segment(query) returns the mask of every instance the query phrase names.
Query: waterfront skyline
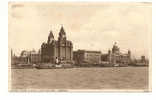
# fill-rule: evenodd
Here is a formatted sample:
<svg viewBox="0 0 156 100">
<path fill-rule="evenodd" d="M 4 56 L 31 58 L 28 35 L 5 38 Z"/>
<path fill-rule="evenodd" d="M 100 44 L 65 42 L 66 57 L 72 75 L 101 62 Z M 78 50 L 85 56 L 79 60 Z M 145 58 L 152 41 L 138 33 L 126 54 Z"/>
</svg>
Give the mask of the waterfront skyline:
<svg viewBox="0 0 156 100">
<path fill-rule="evenodd" d="M 52 30 L 56 40 L 57 40 L 59 31 L 62 25 L 66 31 L 67 39 L 72 41 L 74 50 L 80 49 L 95 50 L 101 51 L 105 54 L 113 45 L 115 41 L 121 49 L 121 51 L 125 51 L 125 53 L 128 49 L 132 51 L 132 55 L 136 55 L 136 57 L 140 57 L 142 55 L 148 56 L 148 55 L 151 50 L 151 40 L 152 28 L 151 30 L 152 22 L 152 12 L 151 3 L 101 3 L 103 4 L 97 3 L 55 3 L 18 3 L 13 5 L 9 5 L 9 47 L 13 49 L 13 51 L 17 54 L 21 52 L 21 50 L 30 50 L 34 49 L 36 50 L 40 49 L 42 43 L 47 41 L 50 30 Z"/>
</svg>

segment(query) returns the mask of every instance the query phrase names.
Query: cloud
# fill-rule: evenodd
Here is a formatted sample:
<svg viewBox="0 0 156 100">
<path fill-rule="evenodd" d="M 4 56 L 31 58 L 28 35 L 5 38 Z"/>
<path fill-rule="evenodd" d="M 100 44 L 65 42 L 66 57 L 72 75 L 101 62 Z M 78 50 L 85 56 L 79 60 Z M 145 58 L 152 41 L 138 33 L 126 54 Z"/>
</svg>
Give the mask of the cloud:
<svg viewBox="0 0 156 100">
<path fill-rule="evenodd" d="M 11 18 L 9 15 L 9 42 L 11 47 L 16 49 L 19 48 L 26 48 L 33 49 L 31 48 L 39 49 L 42 42 L 47 41 L 47 37 L 50 30 L 52 30 L 56 40 L 62 23 L 67 34 L 67 39 L 71 40 L 74 45 L 74 49 L 84 49 L 97 50 L 106 51 L 111 48 L 113 43 L 117 41 L 121 49 L 132 49 L 132 53 L 133 52 L 139 55 L 146 54 L 147 56 L 149 49 L 149 45 L 151 30 L 151 18 L 152 20 L 151 13 L 151 7 L 149 4 L 139 3 L 113 3 L 93 4 L 93 3 L 89 5 L 85 4 L 72 4 L 46 3 L 36 3 L 32 4 L 28 3 L 26 4 L 21 4 L 24 6 L 16 6 L 12 9 L 10 11 Z"/>
</svg>

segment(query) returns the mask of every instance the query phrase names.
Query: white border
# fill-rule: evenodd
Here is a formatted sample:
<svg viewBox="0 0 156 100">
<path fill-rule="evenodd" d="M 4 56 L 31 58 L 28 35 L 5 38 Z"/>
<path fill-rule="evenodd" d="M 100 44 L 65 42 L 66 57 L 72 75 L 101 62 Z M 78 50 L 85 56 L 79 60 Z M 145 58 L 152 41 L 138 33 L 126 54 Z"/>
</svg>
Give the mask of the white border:
<svg viewBox="0 0 156 100">
<path fill-rule="evenodd" d="M 1 45 L 0 54 L 0 77 L 0 99 L 3 100 L 15 100 L 32 100 L 36 99 L 41 100 L 48 100 L 46 99 L 54 100 L 52 99 L 62 100 L 66 99 L 71 100 L 78 100 L 82 99 L 87 100 L 97 100 L 101 99 L 110 100 L 116 99 L 115 100 L 119 99 L 120 100 L 146 100 L 146 99 L 150 100 L 154 100 L 156 95 L 156 77 L 156 67 L 156 44 L 156 15 L 155 11 L 156 7 L 155 0 L 113 0 L 110 1 L 115 1 L 115 2 L 119 1 L 130 2 L 128 1 L 135 2 L 150 2 L 152 1 L 152 17 L 153 17 L 152 22 L 152 52 L 152 76 L 153 76 L 152 83 L 152 93 L 116 93 L 118 92 L 112 93 L 113 92 L 105 93 L 98 93 L 81 93 L 83 92 L 75 93 L 53 93 L 49 92 L 49 93 L 44 92 L 40 93 L 12 93 L 8 92 L 8 0 L 1 0 L 0 3 L 0 23 L 1 27 L 0 37 L 1 37 L 0 41 Z M 12 1 L 40 1 L 42 0 L 11 0 Z M 59 0 L 62 1 L 79 1 L 77 0 Z M 81 1 L 96 1 L 94 0 L 78 0 Z M 107 0 L 95 0 L 98 1 L 109 1 Z M 47 0 L 46 1 L 55 1 L 57 0 Z M 45 0 L 43 0 L 41 1 L 45 1 Z"/>
</svg>

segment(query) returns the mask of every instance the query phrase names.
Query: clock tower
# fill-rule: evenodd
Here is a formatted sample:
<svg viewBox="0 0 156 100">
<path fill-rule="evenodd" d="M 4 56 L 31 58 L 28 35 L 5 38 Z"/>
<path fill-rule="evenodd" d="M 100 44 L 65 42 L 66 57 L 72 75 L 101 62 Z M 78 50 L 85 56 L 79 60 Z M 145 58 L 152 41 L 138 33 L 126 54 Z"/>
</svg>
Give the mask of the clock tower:
<svg viewBox="0 0 156 100">
<path fill-rule="evenodd" d="M 54 41 L 54 36 L 51 30 L 48 37 L 48 39 L 47 43 L 50 44 Z"/>
<path fill-rule="evenodd" d="M 64 30 L 63 25 L 60 30 L 58 40 L 61 41 L 66 41 L 66 34 Z"/>
<path fill-rule="evenodd" d="M 67 40 L 66 35 L 66 31 L 65 33 L 64 29 L 62 25 L 61 28 L 59 32 L 59 35 L 58 40 L 55 40 L 52 31 L 50 31 L 50 33 L 48 37 L 47 43 L 43 43 L 41 46 L 41 56 L 42 62 L 48 62 L 55 63 L 56 58 L 58 58 L 60 62 L 72 62 L 73 58 L 73 45 L 71 41 Z"/>
</svg>

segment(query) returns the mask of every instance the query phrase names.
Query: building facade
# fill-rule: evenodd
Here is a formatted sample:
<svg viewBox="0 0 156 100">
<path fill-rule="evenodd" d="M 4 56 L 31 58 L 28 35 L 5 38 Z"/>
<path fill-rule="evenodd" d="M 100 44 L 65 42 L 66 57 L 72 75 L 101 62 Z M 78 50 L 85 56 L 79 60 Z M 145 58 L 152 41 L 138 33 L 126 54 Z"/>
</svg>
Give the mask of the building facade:
<svg viewBox="0 0 156 100">
<path fill-rule="evenodd" d="M 29 64 L 30 62 L 30 51 L 23 50 L 20 55 L 19 59 L 21 64 Z"/>
<path fill-rule="evenodd" d="M 11 65 L 15 65 L 20 63 L 20 61 L 19 57 L 14 54 L 12 50 L 11 51 Z"/>
<path fill-rule="evenodd" d="M 99 64 L 101 61 L 101 52 L 99 51 L 92 51 L 80 50 L 76 50 L 78 51 L 74 51 L 73 56 L 73 58 L 76 64 L 81 64 L 85 63 L 92 64 Z"/>
<path fill-rule="evenodd" d="M 141 58 L 139 59 L 135 59 L 132 61 L 132 65 L 137 66 L 148 66 L 149 65 L 149 61 L 145 56 L 141 56 Z"/>
<path fill-rule="evenodd" d="M 38 52 L 37 52 L 33 50 L 33 51 L 30 52 L 29 60 L 30 58 L 30 63 L 37 64 L 41 62 L 41 55 L 40 51 Z"/>
<path fill-rule="evenodd" d="M 73 58 L 73 45 L 71 41 L 67 40 L 66 35 L 66 34 L 63 27 L 61 27 L 59 34 L 58 40 L 55 40 L 54 36 L 51 30 L 50 33 L 48 37 L 47 43 L 43 43 L 41 46 L 41 61 L 44 63 L 55 63 L 57 58 L 58 60 L 59 58 L 59 62 L 64 62 L 69 63 L 67 62 L 72 62 Z"/>
<path fill-rule="evenodd" d="M 37 64 L 41 62 L 41 56 L 40 52 L 36 52 L 35 50 L 29 51 L 23 50 L 21 53 L 21 54 L 18 58 L 21 64 Z"/>
<path fill-rule="evenodd" d="M 112 50 L 108 50 L 108 53 L 106 54 L 102 54 L 101 58 L 103 60 L 101 61 L 106 61 L 110 63 L 111 64 L 115 65 L 116 64 L 121 64 L 126 65 L 130 64 L 131 60 L 131 52 L 129 49 L 127 53 L 122 53 L 121 54 L 120 49 L 116 44 L 116 42 L 113 46 Z"/>
</svg>

